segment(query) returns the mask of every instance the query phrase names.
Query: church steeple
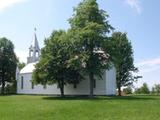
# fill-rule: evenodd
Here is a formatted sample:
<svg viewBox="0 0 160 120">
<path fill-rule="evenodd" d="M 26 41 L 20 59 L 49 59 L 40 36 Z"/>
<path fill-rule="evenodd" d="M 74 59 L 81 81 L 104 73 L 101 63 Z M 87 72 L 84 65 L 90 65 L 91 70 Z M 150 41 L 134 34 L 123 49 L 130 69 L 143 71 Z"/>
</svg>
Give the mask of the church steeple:
<svg viewBox="0 0 160 120">
<path fill-rule="evenodd" d="M 40 52 L 40 50 L 37 38 L 36 33 L 36 27 L 35 29 L 34 38 L 32 42 L 30 47 L 29 48 L 29 57 L 27 59 L 27 63 L 31 63 L 35 62 L 39 60 Z"/>
</svg>

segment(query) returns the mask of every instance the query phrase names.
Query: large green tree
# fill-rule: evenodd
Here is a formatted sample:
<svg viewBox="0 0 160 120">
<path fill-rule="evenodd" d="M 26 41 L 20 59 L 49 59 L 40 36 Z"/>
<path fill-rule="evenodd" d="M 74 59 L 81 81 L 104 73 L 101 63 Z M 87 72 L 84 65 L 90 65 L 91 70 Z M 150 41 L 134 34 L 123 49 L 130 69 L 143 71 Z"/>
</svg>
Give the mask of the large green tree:
<svg viewBox="0 0 160 120">
<path fill-rule="evenodd" d="M 60 89 L 61 95 L 63 98 L 64 94 L 64 85 L 69 84 L 77 85 L 79 82 L 83 77 L 81 76 L 79 68 L 81 67 L 77 65 L 81 65 L 79 61 L 78 56 L 76 56 L 76 49 L 73 49 L 74 45 L 68 38 L 67 34 L 65 31 L 61 30 L 59 31 L 54 31 L 49 38 L 45 40 L 45 46 L 41 51 L 41 55 L 39 63 L 36 66 L 36 68 L 33 75 L 33 80 L 38 84 L 42 84 L 44 85 L 49 84 L 53 84 L 57 83 Z"/>
<path fill-rule="evenodd" d="M 111 26 L 108 22 L 108 17 L 107 13 L 103 10 L 99 9 L 99 7 L 96 0 L 84 0 L 74 9 L 74 13 L 73 15 L 69 20 L 71 27 L 71 31 L 73 31 L 77 34 L 77 38 L 76 37 L 75 40 L 77 39 L 78 42 L 77 44 L 82 55 L 85 56 L 85 61 L 84 59 L 83 63 L 85 67 L 83 70 L 86 75 L 89 76 L 90 84 L 90 95 L 92 98 L 93 94 L 94 82 L 95 77 L 99 77 L 102 78 L 103 70 L 107 68 L 107 63 L 108 65 L 107 59 L 108 61 L 108 54 L 104 52 L 103 44 L 107 37 L 107 33 L 109 33 L 111 29 L 114 29 Z"/>
<path fill-rule="evenodd" d="M 12 83 L 15 81 L 16 69 L 17 64 L 16 66 L 17 61 L 16 56 L 14 52 L 14 46 L 12 42 L 6 38 L 0 38 L 0 84 L 2 88 L 1 89 L 1 94 L 5 94 L 5 87 L 6 83 Z"/>
<path fill-rule="evenodd" d="M 138 72 L 138 70 L 134 65 L 133 51 L 131 43 L 128 39 L 126 33 L 116 32 L 115 31 L 112 35 L 112 36 L 109 41 L 106 41 L 106 50 L 109 52 L 111 61 L 112 61 L 116 69 L 116 79 L 118 91 L 118 95 L 121 96 L 121 87 L 124 86 L 132 85 L 133 82 L 137 80 L 140 76 L 134 76 L 133 72 Z"/>
</svg>

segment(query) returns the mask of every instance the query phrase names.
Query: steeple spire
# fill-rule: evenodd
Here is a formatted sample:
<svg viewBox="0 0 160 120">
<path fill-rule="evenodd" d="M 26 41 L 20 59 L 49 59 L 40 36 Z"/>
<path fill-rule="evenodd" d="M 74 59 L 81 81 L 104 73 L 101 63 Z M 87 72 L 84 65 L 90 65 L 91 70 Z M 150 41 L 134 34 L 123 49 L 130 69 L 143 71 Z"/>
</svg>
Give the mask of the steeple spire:
<svg viewBox="0 0 160 120">
<path fill-rule="evenodd" d="M 37 38 L 36 33 L 36 28 L 33 30 L 35 31 L 34 36 L 34 38 L 32 42 L 30 47 L 29 48 L 29 57 L 27 59 L 27 63 L 30 63 L 38 61 L 40 54 L 40 50 Z"/>
</svg>

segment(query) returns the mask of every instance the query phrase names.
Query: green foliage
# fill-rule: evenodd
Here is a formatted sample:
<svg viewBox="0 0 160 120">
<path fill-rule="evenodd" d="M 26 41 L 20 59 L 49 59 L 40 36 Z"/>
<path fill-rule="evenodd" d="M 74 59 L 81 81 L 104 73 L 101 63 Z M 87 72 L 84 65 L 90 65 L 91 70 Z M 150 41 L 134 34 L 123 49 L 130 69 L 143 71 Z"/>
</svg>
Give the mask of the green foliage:
<svg viewBox="0 0 160 120">
<path fill-rule="evenodd" d="M 128 87 L 123 89 L 123 92 L 126 94 L 132 94 L 132 92 L 133 92 L 131 87 L 129 85 Z"/>
<path fill-rule="evenodd" d="M 155 87 L 152 87 L 151 94 L 156 94 Z"/>
<path fill-rule="evenodd" d="M 17 81 L 15 80 L 11 83 L 6 85 L 5 89 L 5 93 L 8 94 L 16 94 L 17 92 Z"/>
<path fill-rule="evenodd" d="M 116 69 L 116 78 L 118 90 L 119 95 L 121 95 L 121 87 L 124 86 L 132 85 L 133 82 L 137 80 L 141 76 L 134 76 L 133 74 L 134 72 L 138 72 L 138 69 L 134 67 L 133 51 L 131 43 L 128 39 L 126 33 L 116 32 L 115 31 L 112 35 L 112 36 L 108 42 L 107 40 L 105 44 L 106 48 L 106 51 L 108 51 L 110 55 L 110 59 L 113 63 Z"/>
<path fill-rule="evenodd" d="M 9 40 L 5 38 L 0 38 L 0 64 L 1 62 L 0 67 L 0 85 L 2 85 L 1 93 L 4 94 L 5 92 L 5 88 L 4 90 L 6 83 L 13 83 L 15 79 L 16 69 L 17 63 L 16 65 L 17 61 L 16 56 L 14 52 L 14 47 L 13 43 Z"/>
<path fill-rule="evenodd" d="M 108 13 L 107 15 L 106 11 L 99 9 L 99 8 L 98 4 L 96 0 L 83 0 L 83 2 L 82 2 L 74 9 L 74 13 L 72 17 L 69 20 L 70 24 L 72 29 L 78 29 L 76 28 L 82 29 L 91 24 L 92 23 L 96 23 L 94 24 L 101 25 L 102 27 L 102 29 L 100 31 L 105 34 L 107 32 L 109 33 L 111 29 L 113 29 L 111 25 L 108 22 L 107 17 L 108 19 Z"/>
<path fill-rule="evenodd" d="M 103 70 L 108 68 L 108 63 L 109 65 L 108 58 L 108 54 L 104 51 L 103 44 L 107 37 L 106 35 L 113 29 L 109 23 L 108 22 L 108 16 L 106 12 L 102 10 L 100 10 L 96 0 L 85 0 L 79 4 L 74 10 L 74 14 L 73 15 L 69 20 L 71 26 L 71 30 L 69 30 L 78 34 L 76 39 L 75 37 L 75 41 L 77 42 L 77 46 L 82 56 L 85 56 L 83 60 L 84 67 L 83 72 L 84 74 L 85 72 L 88 77 L 89 75 L 90 83 L 90 96 L 93 96 L 93 81 L 95 78 L 95 76 L 101 78 L 102 78 Z"/>
<path fill-rule="evenodd" d="M 74 10 L 74 14 L 69 20 L 71 27 L 67 32 L 63 31 L 54 31 L 50 37 L 45 40 L 45 47 L 42 49 L 40 61 L 36 66 L 36 70 L 34 72 L 33 78 L 36 83 L 45 84 L 51 84 L 58 83 L 61 91 L 61 95 L 63 95 L 63 91 L 64 85 L 68 84 L 72 84 L 76 85 L 83 79 L 82 74 L 85 76 L 89 76 L 90 80 L 90 95 L 93 96 L 93 83 L 95 76 L 102 78 L 103 70 L 107 68 L 109 64 L 108 59 L 108 54 L 104 51 L 103 44 L 107 37 L 106 34 L 110 32 L 113 28 L 109 24 L 107 20 L 108 16 L 104 10 L 100 10 L 96 0 L 85 0 L 79 4 Z"/>
<path fill-rule="evenodd" d="M 33 74 L 33 79 L 37 84 L 41 84 L 45 85 L 48 84 L 52 84 L 57 83 L 60 88 L 61 94 L 63 97 L 64 95 L 64 85 L 69 84 L 73 84 L 75 85 L 79 83 L 83 78 L 81 75 L 80 70 L 80 64 L 78 57 L 80 57 L 76 55 L 76 51 L 74 48 L 74 44 L 69 40 L 66 32 L 61 30 L 59 31 L 54 31 L 49 38 L 45 40 L 45 47 L 42 49 L 41 54 L 40 60 L 38 64 L 36 65 L 36 69 Z"/>
<path fill-rule="evenodd" d="M 18 61 L 17 65 L 20 71 L 23 67 L 25 67 L 26 64 L 23 62 Z"/>
<path fill-rule="evenodd" d="M 145 83 L 142 85 L 143 86 L 135 90 L 135 93 L 138 94 L 150 94 L 150 91 L 148 87 L 147 83 Z"/>
<path fill-rule="evenodd" d="M 155 84 L 153 88 L 152 86 L 152 90 L 151 93 L 154 94 L 160 95 L 160 84 Z"/>
</svg>

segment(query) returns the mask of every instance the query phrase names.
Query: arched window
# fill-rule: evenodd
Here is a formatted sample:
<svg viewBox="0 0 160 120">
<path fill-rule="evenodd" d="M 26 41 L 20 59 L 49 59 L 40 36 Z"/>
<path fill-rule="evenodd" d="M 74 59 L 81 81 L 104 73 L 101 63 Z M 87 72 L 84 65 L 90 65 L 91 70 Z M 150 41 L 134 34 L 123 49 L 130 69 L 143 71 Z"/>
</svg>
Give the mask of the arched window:
<svg viewBox="0 0 160 120">
<path fill-rule="evenodd" d="M 43 89 L 46 89 L 47 87 L 47 85 L 45 83 L 43 86 Z"/>
<path fill-rule="evenodd" d="M 36 51 L 36 57 L 39 57 L 39 53 L 40 52 Z"/>
</svg>

